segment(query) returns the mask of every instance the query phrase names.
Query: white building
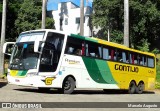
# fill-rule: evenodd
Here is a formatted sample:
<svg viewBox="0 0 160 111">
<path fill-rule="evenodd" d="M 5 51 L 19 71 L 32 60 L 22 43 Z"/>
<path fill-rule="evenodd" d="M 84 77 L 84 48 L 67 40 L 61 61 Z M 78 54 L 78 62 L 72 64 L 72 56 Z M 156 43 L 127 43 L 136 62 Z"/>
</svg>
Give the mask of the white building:
<svg viewBox="0 0 160 111">
<path fill-rule="evenodd" d="M 56 30 L 66 31 L 70 33 L 77 34 L 81 33 L 80 32 L 80 7 L 71 2 L 60 2 L 62 3 L 58 3 L 58 10 L 53 10 L 52 12 L 53 18 L 55 21 L 55 26 Z M 92 8 L 88 6 L 84 8 L 84 13 L 85 17 L 84 22 L 84 36 L 90 36 L 92 35 L 91 31 L 92 32 L 90 20 L 90 16 L 92 12 Z"/>
</svg>

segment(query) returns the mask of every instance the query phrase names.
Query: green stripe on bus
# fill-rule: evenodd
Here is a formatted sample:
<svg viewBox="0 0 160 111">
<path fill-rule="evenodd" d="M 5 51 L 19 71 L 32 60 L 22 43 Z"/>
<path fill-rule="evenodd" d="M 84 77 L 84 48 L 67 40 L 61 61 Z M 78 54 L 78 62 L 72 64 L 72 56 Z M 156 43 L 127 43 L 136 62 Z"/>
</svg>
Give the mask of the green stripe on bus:
<svg viewBox="0 0 160 111">
<path fill-rule="evenodd" d="M 113 77 L 110 70 L 108 65 L 106 61 L 95 59 L 90 58 L 86 57 L 82 57 L 85 65 L 90 76 L 95 82 L 101 83 L 116 84 L 116 82 Z"/>
<path fill-rule="evenodd" d="M 93 42 L 98 43 L 98 40 L 95 40 L 89 37 L 86 37 L 85 40 Z"/>
<path fill-rule="evenodd" d="M 90 76 L 95 82 L 102 83 L 106 83 L 106 82 L 102 77 L 100 73 L 99 75 L 100 72 L 96 62 L 94 59 L 86 57 L 83 57 L 83 62 L 84 60 L 85 65 Z"/>
<path fill-rule="evenodd" d="M 78 38 L 84 40 L 90 41 L 93 42 L 98 43 L 98 40 L 95 40 L 89 37 L 86 37 L 74 34 L 69 35 L 72 37 Z"/>
<path fill-rule="evenodd" d="M 100 73 L 103 78 L 107 83 L 112 84 L 116 84 L 116 82 L 113 77 L 107 62 L 103 60 L 96 60 L 97 66 L 99 67 Z"/>
<path fill-rule="evenodd" d="M 27 74 L 27 70 L 21 70 L 23 71 L 18 71 L 17 77 L 18 76 L 25 76 Z"/>
<path fill-rule="evenodd" d="M 73 34 L 69 35 L 72 37 L 78 38 L 84 40 L 85 40 L 85 37 L 79 35 Z"/>
</svg>

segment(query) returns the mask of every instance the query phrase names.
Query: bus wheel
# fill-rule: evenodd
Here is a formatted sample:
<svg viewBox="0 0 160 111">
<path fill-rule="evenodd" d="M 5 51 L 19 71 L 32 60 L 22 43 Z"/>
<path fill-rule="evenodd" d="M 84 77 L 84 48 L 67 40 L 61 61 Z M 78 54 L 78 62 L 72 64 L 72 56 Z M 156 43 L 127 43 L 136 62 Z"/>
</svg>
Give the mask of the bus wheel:
<svg viewBox="0 0 160 111">
<path fill-rule="evenodd" d="M 129 87 L 128 91 L 130 95 L 131 94 L 134 94 L 136 91 L 136 85 L 134 81 L 131 81 Z"/>
<path fill-rule="evenodd" d="M 144 89 L 144 83 L 142 82 L 140 82 L 137 87 L 136 89 L 136 93 L 141 94 L 143 93 Z"/>
<path fill-rule="evenodd" d="M 62 93 L 66 94 L 70 94 L 74 91 L 75 85 L 75 80 L 71 77 L 69 77 L 65 79 L 63 83 L 62 89 Z"/>
</svg>

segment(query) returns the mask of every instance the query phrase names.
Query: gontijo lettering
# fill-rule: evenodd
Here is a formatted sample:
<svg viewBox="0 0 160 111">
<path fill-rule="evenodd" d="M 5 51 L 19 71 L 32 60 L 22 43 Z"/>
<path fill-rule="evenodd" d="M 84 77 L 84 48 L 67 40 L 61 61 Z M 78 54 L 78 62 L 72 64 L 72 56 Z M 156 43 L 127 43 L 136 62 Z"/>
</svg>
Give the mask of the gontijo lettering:
<svg viewBox="0 0 160 111">
<path fill-rule="evenodd" d="M 138 73 L 139 72 L 139 68 L 137 67 L 124 65 L 115 64 L 115 70 L 125 71 L 130 72 L 134 72 Z"/>
</svg>

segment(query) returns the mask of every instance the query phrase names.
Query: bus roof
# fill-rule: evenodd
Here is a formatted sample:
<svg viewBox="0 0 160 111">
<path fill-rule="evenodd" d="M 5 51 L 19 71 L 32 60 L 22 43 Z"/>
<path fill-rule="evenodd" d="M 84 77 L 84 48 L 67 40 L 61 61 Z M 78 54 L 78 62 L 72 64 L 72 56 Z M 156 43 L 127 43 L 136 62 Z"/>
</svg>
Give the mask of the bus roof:
<svg viewBox="0 0 160 111">
<path fill-rule="evenodd" d="M 126 47 L 126 46 L 116 43 L 112 42 L 108 42 L 108 41 L 93 37 L 86 37 L 74 34 L 71 34 L 71 36 L 76 38 L 83 39 L 84 40 L 93 42 L 102 44 L 110 46 L 117 48 L 118 48 L 130 51 L 143 54 L 151 56 L 155 56 L 154 57 L 156 56 L 152 53 L 146 52 L 141 51 Z"/>
<path fill-rule="evenodd" d="M 40 31 L 53 32 L 62 34 L 66 35 L 65 34 L 69 35 L 72 34 L 66 31 L 60 31 L 53 29 L 38 29 L 36 30 L 32 30 L 21 32 L 24 33 L 33 32 Z"/>
</svg>

